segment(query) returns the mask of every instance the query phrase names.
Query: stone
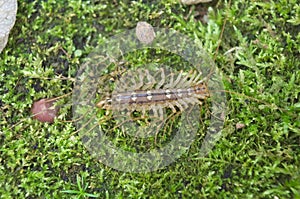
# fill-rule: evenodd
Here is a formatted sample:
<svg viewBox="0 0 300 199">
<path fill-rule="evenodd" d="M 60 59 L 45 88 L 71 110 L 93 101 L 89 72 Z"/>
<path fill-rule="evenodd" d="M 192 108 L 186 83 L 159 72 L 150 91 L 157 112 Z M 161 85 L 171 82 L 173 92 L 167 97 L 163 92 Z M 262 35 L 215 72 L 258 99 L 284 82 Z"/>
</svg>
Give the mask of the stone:
<svg viewBox="0 0 300 199">
<path fill-rule="evenodd" d="M 151 44 L 154 39 L 156 35 L 155 34 L 154 28 L 148 23 L 146 22 L 138 22 L 136 28 L 136 35 L 139 41 L 145 44 Z"/>
<path fill-rule="evenodd" d="M 6 46 L 10 30 L 14 25 L 16 20 L 17 6 L 17 0 L 0 0 L 0 53 L 1 53 L 5 46 Z"/>
<path fill-rule="evenodd" d="M 54 122 L 54 118 L 57 116 L 59 109 L 53 105 L 54 101 L 50 99 L 41 99 L 41 100 L 34 102 L 32 107 L 31 109 L 32 115 L 33 113 L 33 118 L 41 122 L 45 122 L 52 123 Z"/>
<path fill-rule="evenodd" d="M 193 5 L 201 3 L 205 3 L 213 1 L 211 0 L 180 0 L 181 2 L 182 3 L 186 5 Z"/>
</svg>

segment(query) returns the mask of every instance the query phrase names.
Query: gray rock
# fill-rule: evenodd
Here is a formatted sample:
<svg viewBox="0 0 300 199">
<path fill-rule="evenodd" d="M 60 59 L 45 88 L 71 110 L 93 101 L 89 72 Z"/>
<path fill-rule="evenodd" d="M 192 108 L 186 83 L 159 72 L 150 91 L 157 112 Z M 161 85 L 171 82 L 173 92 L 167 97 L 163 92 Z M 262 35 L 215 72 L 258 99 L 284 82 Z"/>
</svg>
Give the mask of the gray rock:
<svg viewBox="0 0 300 199">
<path fill-rule="evenodd" d="M 156 36 L 153 28 L 149 23 L 145 22 L 138 22 L 136 28 L 136 35 L 140 42 L 144 43 L 145 44 L 149 44 L 154 40 L 155 36 Z"/>
<path fill-rule="evenodd" d="M 16 19 L 17 7 L 17 0 L 0 0 L 0 53 L 6 45 L 8 38 L 9 33 L 14 24 Z"/>
<path fill-rule="evenodd" d="M 180 0 L 181 2 L 182 3 L 188 5 L 192 5 L 196 4 L 203 3 L 211 2 L 213 0 Z"/>
</svg>

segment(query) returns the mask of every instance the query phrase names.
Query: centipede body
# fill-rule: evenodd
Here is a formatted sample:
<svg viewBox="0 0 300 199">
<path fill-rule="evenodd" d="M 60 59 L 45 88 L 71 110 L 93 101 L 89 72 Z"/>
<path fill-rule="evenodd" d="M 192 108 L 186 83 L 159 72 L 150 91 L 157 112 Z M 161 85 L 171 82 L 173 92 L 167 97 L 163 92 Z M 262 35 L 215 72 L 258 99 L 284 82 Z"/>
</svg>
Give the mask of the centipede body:
<svg viewBox="0 0 300 199">
<path fill-rule="evenodd" d="M 114 110 L 128 110 L 129 112 L 138 111 L 145 115 L 146 111 L 153 110 L 154 116 L 162 118 L 163 108 L 170 108 L 174 114 L 177 112 L 176 107 L 182 112 L 190 106 L 188 105 L 202 104 L 202 101 L 209 97 L 208 87 L 201 77 L 201 73 L 197 71 L 191 71 L 186 74 L 181 70 L 176 76 L 173 72 L 166 75 L 166 71 L 162 68 L 154 74 L 150 74 L 149 70 L 141 68 L 134 71 L 128 71 L 124 78 L 120 78 L 117 83 L 116 89 L 107 97 L 99 101 L 96 105 L 99 108 Z M 160 80 L 156 80 L 158 76 Z"/>
</svg>

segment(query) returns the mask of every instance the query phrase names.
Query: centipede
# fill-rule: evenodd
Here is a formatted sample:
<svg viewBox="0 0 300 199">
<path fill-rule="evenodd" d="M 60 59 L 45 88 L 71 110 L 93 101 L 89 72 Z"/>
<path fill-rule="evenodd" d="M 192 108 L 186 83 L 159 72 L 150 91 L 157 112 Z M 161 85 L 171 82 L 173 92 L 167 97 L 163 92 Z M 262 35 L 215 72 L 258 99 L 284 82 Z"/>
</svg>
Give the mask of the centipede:
<svg viewBox="0 0 300 199">
<path fill-rule="evenodd" d="M 200 79 L 202 73 L 199 73 L 195 70 L 188 73 L 184 74 L 182 70 L 176 75 L 173 72 L 167 75 L 165 70 L 162 67 L 153 77 L 150 73 L 149 70 L 141 68 L 136 70 L 134 75 L 132 70 L 126 76 L 126 78 L 121 78 L 116 85 L 119 85 L 111 95 L 100 101 L 96 104 L 97 107 L 112 110 L 128 110 L 129 113 L 135 111 L 143 112 L 142 113 L 143 118 L 148 110 L 153 110 L 154 116 L 163 119 L 163 108 L 170 108 L 174 114 L 178 111 L 182 112 L 190 106 L 188 105 L 193 105 L 197 104 L 202 105 L 202 101 L 209 97 L 208 89 L 206 83 Z M 154 77 L 160 74 L 161 79 L 158 83 Z"/>
<path fill-rule="evenodd" d="M 161 67 L 153 69 L 149 69 L 145 67 L 135 69 L 131 69 L 116 75 L 115 76 L 114 87 L 105 93 L 101 92 L 97 101 L 96 99 L 95 107 L 99 110 L 104 110 L 114 115 L 110 119 L 106 119 L 106 123 L 114 123 L 113 129 L 120 127 L 122 131 L 133 136 L 146 137 L 153 135 L 157 136 L 159 131 L 165 132 L 167 130 L 162 128 L 172 128 L 165 125 L 167 121 L 171 120 L 172 125 L 176 125 L 175 119 L 175 115 L 179 116 L 186 115 L 185 117 L 191 117 L 191 113 L 194 107 L 202 106 L 204 101 L 210 97 L 209 91 L 206 80 L 200 71 L 192 68 L 188 71 L 178 70 L 173 70 L 169 67 Z M 108 86 L 107 82 L 103 82 L 102 86 Z M 140 127 L 140 123 L 145 123 L 144 127 Z M 111 77 L 114 75 L 108 75 Z"/>
</svg>

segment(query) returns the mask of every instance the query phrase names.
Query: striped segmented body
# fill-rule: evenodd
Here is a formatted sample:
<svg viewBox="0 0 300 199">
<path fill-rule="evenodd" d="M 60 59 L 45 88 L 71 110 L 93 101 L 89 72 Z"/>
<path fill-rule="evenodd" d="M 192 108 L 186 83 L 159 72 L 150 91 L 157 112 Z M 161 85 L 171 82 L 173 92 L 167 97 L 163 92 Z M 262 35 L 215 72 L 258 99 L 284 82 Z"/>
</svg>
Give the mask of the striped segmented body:
<svg viewBox="0 0 300 199">
<path fill-rule="evenodd" d="M 149 70 L 145 69 L 138 69 L 135 71 L 129 71 L 126 76 L 126 78 L 122 78 L 117 82 L 117 86 L 114 92 L 107 98 L 98 102 L 96 106 L 100 108 L 115 110 L 119 110 L 121 111 L 126 109 L 130 112 L 137 111 L 141 111 L 144 116 L 147 110 L 152 110 L 154 114 L 154 117 L 163 117 L 163 109 L 169 107 L 174 113 L 177 112 L 176 107 L 182 112 L 189 107 L 189 104 L 202 104 L 201 100 L 206 99 L 209 95 L 207 86 L 203 80 L 200 80 L 201 74 L 196 71 L 192 71 L 186 75 L 181 70 L 176 78 L 173 72 L 165 76 L 165 70 L 161 69 L 154 75 L 150 74 Z M 156 81 L 155 77 L 160 75 L 160 81 Z"/>
</svg>

